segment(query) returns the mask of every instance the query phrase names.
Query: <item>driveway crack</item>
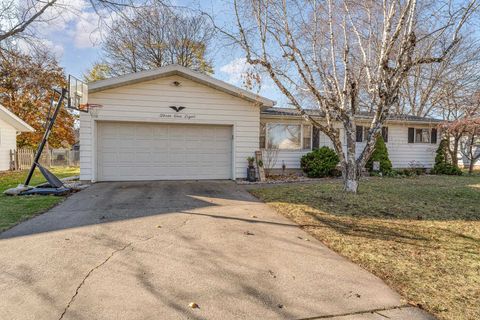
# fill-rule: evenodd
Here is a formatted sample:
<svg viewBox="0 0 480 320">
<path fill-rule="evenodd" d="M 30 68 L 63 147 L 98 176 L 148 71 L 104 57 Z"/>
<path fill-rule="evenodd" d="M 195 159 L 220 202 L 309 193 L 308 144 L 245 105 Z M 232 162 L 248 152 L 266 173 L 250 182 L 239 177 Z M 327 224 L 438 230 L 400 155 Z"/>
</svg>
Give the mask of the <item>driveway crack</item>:
<svg viewBox="0 0 480 320">
<path fill-rule="evenodd" d="M 83 279 L 79 285 L 78 285 L 74 294 L 63 311 L 58 320 L 62 320 L 64 316 L 74 301 L 79 292 L 79 291 L 86 281 L 94 271 L 98 269 L 107 263 L 115 254 L 124 250 L 131 246 L 134 242 L 131 242 L 119 249 L 112 251 L 111 253 L 104 261 L 97 265 L 88 272 Z"/>
<path fill-rule="evenodd" d="M 373 314 L 374 313 L 383 317 L 388 318 L 388 317 L 383 314 L 379 313 L 381 312 L 411 307 L 413 306 L 406 304 L 402 305 L 401 305 L 385 308 L 380 308 L 368 310 L 360 311 L 356 311 L 347 313 L 335 314 L 328 315 L 316 316 L 306 318 L 296 319 L 299 320 L 317 320 L 324 319 L 341 317 L 355 315 L 369 314 Z"/>
</svg>

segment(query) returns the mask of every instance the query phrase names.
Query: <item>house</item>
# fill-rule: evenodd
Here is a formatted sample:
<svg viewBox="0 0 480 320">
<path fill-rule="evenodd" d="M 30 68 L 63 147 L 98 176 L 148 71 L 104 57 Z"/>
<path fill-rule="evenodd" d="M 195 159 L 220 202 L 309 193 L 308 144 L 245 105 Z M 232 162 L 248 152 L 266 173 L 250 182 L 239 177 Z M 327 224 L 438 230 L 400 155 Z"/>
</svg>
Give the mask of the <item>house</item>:
<svg viewBox="0 0 480 320">
<path fill-rule="evenodd" d="M 0 106 L 0 171 L 9 170 L 10 168 L 10 151 L 16 149 L 16 136 L 23 132 L 33 132 L 34 129 L 10 111 L 1 105 Z"/>
<path fill-rule="evenodd" d="M 315 147 L 332 144 L 324 135 L 319 133 L 292 109 L 273 108 L 274 101 L 177 65 L 171 65 L 157 69 L 140 72 L 95 82 L 89 84 L 88 103 L 102 105 L 92 113 L 82 113 L 80 117 L 80 154 L 81 180 L 96 181 L 198 179 L 240 179 L 246 177 L 247 158 L 261 148 L 268 150 L 278 150 L 273 168 L 281 168 L 283 164 L 290 169 L 299 168 L 300 157 Z M 436 120 L 414 117 L 389 119 L 383 132 L 387 136 L 387 144 L 394 167 L 408 167 L 413 160 L 427 167 L 432 167 L 437 142 Z M 361 149 L 364 131 L 359 130 L 357 137 Z M 357 120 L 368 125 L 368 114 Z M 314 116 L 321 118 L 320 114 Z"/>
</svg>

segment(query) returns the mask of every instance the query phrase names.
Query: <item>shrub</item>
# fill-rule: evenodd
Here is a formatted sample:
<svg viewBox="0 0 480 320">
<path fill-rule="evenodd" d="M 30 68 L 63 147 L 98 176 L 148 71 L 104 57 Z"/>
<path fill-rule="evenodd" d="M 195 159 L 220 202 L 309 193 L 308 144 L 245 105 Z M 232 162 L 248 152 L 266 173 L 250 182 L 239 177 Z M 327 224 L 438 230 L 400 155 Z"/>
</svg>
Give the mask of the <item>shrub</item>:
<svg viewBox="0 0 480 320">
<path fill-rule="evenodd" d="M 460 168 L 454 165 L 449 162 L 447 156 L 448 140 L 442 139 L 436 152 L 435 163 L 434 167 L 431 171 L 432 174 L 443 175 L 462 175 L 462 172 Z"/>
<path fill-rule="evenodd" d="M 373 172 L 373 162 L 377 160 L 380 164 L 380 172 L 384 175 L 392 171 L 392 164 L 389 158 L 388 151 L 386 145 L 382 136 L 380 135 L 377 139 L 375 145 L 374 150 L 367 162 L 365 167 L 370 171 L 368 172 Z"/>
<path fill-rule="evenodd" d="M 317 177 L 336 176 L 337 172 L 336 167 L 339 162 L 338 156 L 333 149 L 325 146 L 318 149 L 316 149 L 301 157 L 301 166 L 302 170 L 306 173 L 308 177 Z"/>
</svg>

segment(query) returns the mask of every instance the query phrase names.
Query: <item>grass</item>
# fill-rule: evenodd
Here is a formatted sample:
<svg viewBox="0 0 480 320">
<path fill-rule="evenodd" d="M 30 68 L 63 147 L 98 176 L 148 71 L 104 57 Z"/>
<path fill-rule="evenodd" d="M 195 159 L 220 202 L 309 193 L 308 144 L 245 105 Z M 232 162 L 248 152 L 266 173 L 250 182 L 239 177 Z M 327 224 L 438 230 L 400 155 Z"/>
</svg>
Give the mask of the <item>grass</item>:
<svg viewBox="0 0 480 320">
<path fill-rule="evenodd" d="M 28 171 L 20 171 L 18 172 L 0 172 L 0 232 L 1 232 L 27 219 L 44 212 L 58 203 L 65 197 L 53 196 L 6 196 L 2 192 L 10 188 L 15 187 L 19 184 L 24 182 Z M 79 168 L 73 167 L 65 168 L 54 168 L 50 170 L 60 178 L 72 176 L 79 174 Z M 31 181 L 30 185 L 37 185 L 46 181 L 37 169 Z"/>
<path fill-rule="evenodd" d="M 402 294 L 409 303 L 420 306 L 441 319 L 480 319 L 480 176 L 449 177 L 445 176 L 423 176 L 414 178 L 370 178 L 362 181 L 358 195 L 343 194 L 341 180 L 327 180 L 312 184 L 268 187 L 252 189 L 252 193 L 275 208 L 279 212 L 297 223 L 308 232 L 332 249 L 380 277 L 393 288 Z"/>
</svg>

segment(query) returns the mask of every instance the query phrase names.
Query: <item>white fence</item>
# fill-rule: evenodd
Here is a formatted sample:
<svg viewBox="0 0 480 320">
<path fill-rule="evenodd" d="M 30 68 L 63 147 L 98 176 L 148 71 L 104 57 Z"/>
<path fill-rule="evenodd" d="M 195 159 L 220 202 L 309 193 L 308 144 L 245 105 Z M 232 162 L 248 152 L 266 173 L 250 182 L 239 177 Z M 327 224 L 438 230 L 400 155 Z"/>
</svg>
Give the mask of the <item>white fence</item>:
<svg viewBox="0 0 480 320">
<path fill-rule="evenodd" d="M 79 150 L 57 149 L 50 149 L 43 152 L 39 162 L 43 166 L 48 167 L 61 166 L 65 167 L 74 166 L 79 166 L 79 162 L 80 156 Z M 34 160 L 35 150 L 28 148 L 23 148 L 15 150 L 10 150 L 10 170 L 22 170 L 30 168 Z"/>
</svg>

